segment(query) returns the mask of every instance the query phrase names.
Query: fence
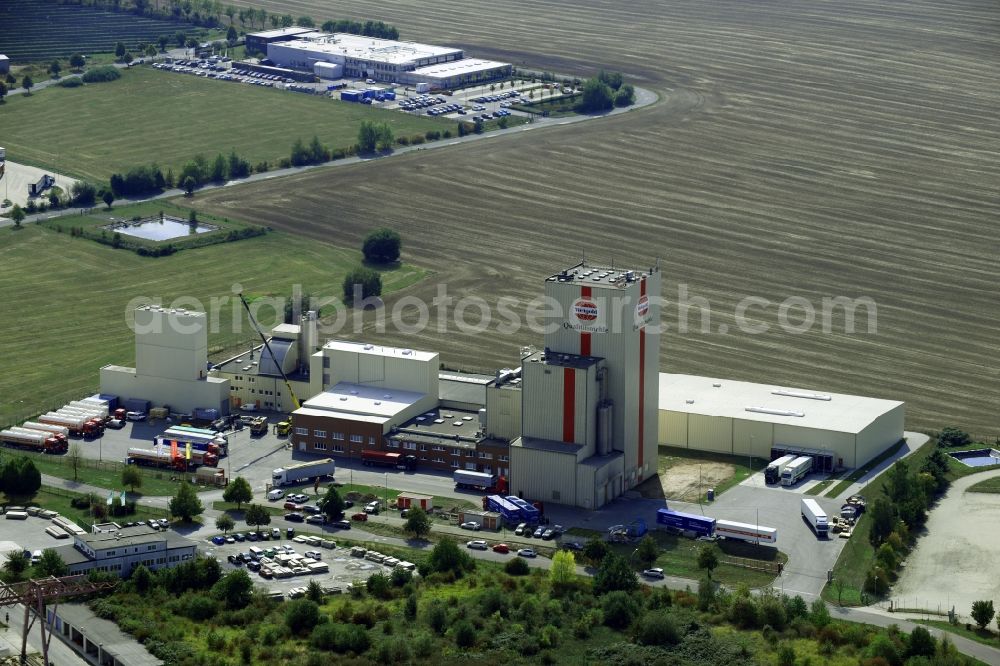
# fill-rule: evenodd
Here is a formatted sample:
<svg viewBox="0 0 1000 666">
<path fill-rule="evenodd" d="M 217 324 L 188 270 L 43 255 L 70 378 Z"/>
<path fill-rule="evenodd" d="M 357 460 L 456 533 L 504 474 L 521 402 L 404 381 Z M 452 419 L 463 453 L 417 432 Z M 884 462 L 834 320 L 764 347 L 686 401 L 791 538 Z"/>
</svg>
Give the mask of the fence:
<svg viewBox="0 0 1000 666">
<path fill-rule="evenodd" d="M 720 564 L 727 564 L 733 566 L 772 573 L 779 576 L 783 568 L 783 563 L 779 562 L 765 561 L 739 557 L 729 556 L 724 556 L 719 558 Z"/>
</svg>

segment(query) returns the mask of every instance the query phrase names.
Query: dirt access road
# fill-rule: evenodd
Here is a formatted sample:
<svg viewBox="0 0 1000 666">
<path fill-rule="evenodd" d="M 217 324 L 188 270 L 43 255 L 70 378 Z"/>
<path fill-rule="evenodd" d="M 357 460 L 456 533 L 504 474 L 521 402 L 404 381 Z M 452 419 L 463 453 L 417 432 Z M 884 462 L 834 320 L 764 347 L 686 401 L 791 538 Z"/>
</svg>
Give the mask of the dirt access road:
<svg viewBox="0 0 1000 666">
<path fill-rule="evenodd" d="M 959 615 L 968 621 L 973 601 L 982 599 L 1000 601 L 1000 559 L 996 556 L 1000 549 L 1000 494 L 974 493 L 965 492 L 968 487 L 984 479 L 1000 475 L 1000 470 L 967 476 L 956 481 L 929 515 L 926 526 L 927 534 L 919 539 L 890 595 L 895 606 L 946 611 L 953 606 Z"/>
</svg>

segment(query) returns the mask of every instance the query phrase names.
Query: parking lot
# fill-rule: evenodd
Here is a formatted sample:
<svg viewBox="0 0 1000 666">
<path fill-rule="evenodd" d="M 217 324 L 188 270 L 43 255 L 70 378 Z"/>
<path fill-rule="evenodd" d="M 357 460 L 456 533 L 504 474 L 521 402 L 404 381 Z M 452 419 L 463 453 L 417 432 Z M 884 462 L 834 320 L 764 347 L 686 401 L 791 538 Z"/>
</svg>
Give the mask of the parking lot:
<svg viewBox="0 0 1000 666">
<path fill-rule="evenodd" d="M 41 550 L 71 543 L 73 539 L 69 538 L 55 539 L 44 531 L 53 525 L 50 518 L 32 515 L 25 520 L 9 520 L 0 515 L 0 562 L 6 561 L 7 554 L 12 550 L 20 549 L 30 551 Z"/>
<path fill-rule="evenodd" d="M 511 109 L 512 105 L 524 101 L 521 90 L 511 89 L 498 91 L 490 90 L 488 85 L 456 92 L 448 98 L 443 95 L 432 95 L 413 92 L 405 86 L 391 100 L 378 94 L 361 102 L 390 110 L 397 110 L 417 115 L 425 115 L 474 122 L 478 120 L 485 121 L 513 115 L 528 115 Z M 171 62 L 153 63 L 153 67 L 160 70 L 249 85 L 274 88 L 309 94 L 326 95 L 338 99 L 340 90 L 353 85 L 366 85 L 370 84 L 343 79 L 333 82 L 306 83 L 276 74 L 251 71 L 245 64 L 233 62 L 229 59 L 214 56 L 207 59 L 178 59 Z M 553 88 L 550 92 L 550 98 L 575 91 Z"/>
<path fill-rule="evenodd" d="M 390 574 L 396 567 L 416 571 L 411 563 L 390 558 L 384 560 L 385 554 L 359 547 L 337 544 L 335 540 L 299 535 L 290 540 L 279 530 L 280 538 L 266 541 L 248 541 L 219 544 L 209 542 L 201 547 L 202 552 L 219 560 L 225 571 L 247 568 L 255 583 L 262 585 L 272 592 L 282 594 L 286 598 L 299 595 L 295 590 L 306 587 L 312 581 L 319 583 L 327 593 L 347 592 L 351 584 L 357 581 L 362 582 L 375 573 Z M 329 571 L 313 572 L 308 569 L 324 563 Z M 252 555 L 251 548 L 259 549 L 263 554 Z"/>
</svg>

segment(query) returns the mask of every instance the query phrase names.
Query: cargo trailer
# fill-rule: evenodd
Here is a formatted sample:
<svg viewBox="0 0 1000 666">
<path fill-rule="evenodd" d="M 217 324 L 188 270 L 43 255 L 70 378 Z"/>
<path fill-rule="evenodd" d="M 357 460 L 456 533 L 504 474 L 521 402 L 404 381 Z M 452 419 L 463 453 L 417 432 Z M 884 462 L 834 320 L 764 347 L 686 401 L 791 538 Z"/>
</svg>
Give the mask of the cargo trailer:
<svg viewBox="0 0 1000 666">
<path fill-rule="evenodd" d="M 400 469 L 411 471 L 415 469 L 417 464 L 417 460 L 416 456 L 375 450 L 364 449 L 361 456 L 363 464 L 370 466 L 376 465 L 383 466 L 390 466 Z"/>
<path fill-rule="evenodd" d="M 509 502 L 518 508 L 521 514 L 521 520 L 530 524 L 537 524 L 541 518 L 541 512 L 538 507 L 516 496 L 512 495 L 504 498 Z"/>
<path fill-rule="evenodd" d="M 307 481 L 326 476 L 333 477 L 335 473 L 335 461 L 329 458 L 307 462 L 276 469 L 272 473 L 272 486 L 277 487 Z"/>
<path fill-rule="evenodd" d="M 657 512 L 657 523 L 677 531 L 685 533 L 692 533 L 697 536 L 712 536 L 717 521 L 713 518 L 671 510 L 667 508 L 659 508 Z"/>
<path fill-rule="evenodd" d="M 68 448 L 68 436 L 61 433 L 57 433 L 41 430 L 26 428 L 18 426 L 10 427 L 11 431 L 23 434 L 32 435 L 36 435 L 40 433 L 44 434 L 45 436 L 54 438 L 62 444 L 66 445 Z"/>
<path fill-rule="evenodd" d="M 65 407 L 80 409 L 86 411 L 93 411 L 103 418 L 108 417 L 109 413 L 107 405 L 88 401 L 82 400 L 80 401 L 72 401 Z"/>
<path fill-rule="evenodd" d="M 45 431 L 57 434 L 61 434 L 68 437 L 70 434 L 69 428 L 60 425 L 39 423 L 30 421 L 25 423 L 20 427 L 36 430 Z"/>
<path fill-rule="evenodd" d="M 801 513 L 803 518 L 816 534 L 818 538 L 827 538 L 829 529 L 829 523 L 827 515 L 825 512 L 814 499 L 809 498 L 801 500 Z"/>
<path fill-rule="evenodd" d="M 482 491 L 495 487 L 496 483 L 496 476 L 492 474 L 466 470 L 455 470 L 453 474 L 453 478 L 456 488 L 470 489 Z"/>
<path fill-rule="evenodd" d="M 126 463 L 147 466 L 160 467 L 173 469 L 179 471 L 187 471 L 189 466 L 187 461 L 183 455 L 175 455 L 169 450 L 153 450 L 134 448 L 128 448 Z"/>
<path fill-rule="evenodd" d="M 781 473 L 781 486 L 790 486 L 794 485 L 809 474 L 812 468 L 813 462 L 812 457 L 806 456 L 802 456 L 797 458 L 785 467 Z"/>
<path fill-rule="evenodd" d="M 24 431 L 18 432 L 11 430 L 1 430 L 0 435 L 0 443 L 4 446 L 38 451 L 55 454 L 67 452 L 67 444 L 59 440 L 53 434 L 40 431 Z"/>
<path fill-rule="evenodd" d="M 712 536 L 723 537 L 729 539 L 740 540 L 759 544 L 762 543 L 775 543 L 777 530 L 774 528 L 717 519 Z"/>
<path fill-rule="evenodd" d="M 521 509 L 501 495 L 491 495 L 486 498 L 484 509 L 500 514 L 507 522 L 516 522 L 521 520 L 522 516 Z"/>
</svg>

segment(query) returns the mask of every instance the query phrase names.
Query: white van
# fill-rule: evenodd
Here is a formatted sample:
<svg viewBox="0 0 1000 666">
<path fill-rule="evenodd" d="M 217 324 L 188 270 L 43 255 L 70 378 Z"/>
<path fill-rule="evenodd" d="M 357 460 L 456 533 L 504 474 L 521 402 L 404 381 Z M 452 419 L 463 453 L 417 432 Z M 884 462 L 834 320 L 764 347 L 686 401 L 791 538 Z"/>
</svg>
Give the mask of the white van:
<svg viewBox="0 0 1000 666">
<path fill-rule="evenodd" d="M 284 497 L 285 491 L 281 489 L 273 489 L 267 493 L 267 497 L 268 501 L 276 501 Z"/>
<path fill-rule="evenodd" d="M 259 560 L 263 557 L 264 553 L 263 549 L 255 546 L 249 547 L 249 552 L 251 556 L 254 560 Z"/>
<path fill-rule="evenodd" d="M 42 556 L 42 550 L 33 550 L 30 561 L 32 565 L 36 564 L 41 560 Z"/>
</svg>

